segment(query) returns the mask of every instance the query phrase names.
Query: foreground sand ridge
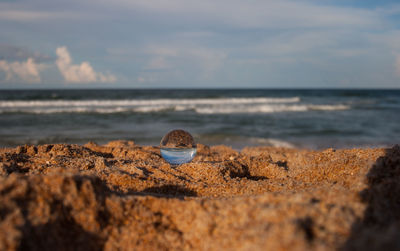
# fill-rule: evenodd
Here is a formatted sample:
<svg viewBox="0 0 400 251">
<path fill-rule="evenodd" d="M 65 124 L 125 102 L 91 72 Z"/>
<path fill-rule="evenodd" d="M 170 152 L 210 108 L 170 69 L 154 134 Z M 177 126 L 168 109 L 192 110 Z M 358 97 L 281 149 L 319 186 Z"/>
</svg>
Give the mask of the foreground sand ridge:
<svg viewBox="0 0 400 251">
<path fill-rule="evenodd" d="M 334 249 L 353 250 L 386 248 L 391 249 L 400 248 L 398 240 L 400 231 L 400 148 L 384 149 L 363 149 L 315 151 L 265 147 L 248 147 L 239 152 L 225 146 L 208 147 L 198 144 L 198 154 L 192 162 L 173 168 L 163 160 L 157 147 L 140 146 L 128 141 L 115 141 L 101 146 L 90 142 L 84 146 L 61 144 L 52 145 L 24 146 L 0 150 L 0 249 L 65 250 L 131 249 L 142 250 L 285 250 Z"/>
</svg>

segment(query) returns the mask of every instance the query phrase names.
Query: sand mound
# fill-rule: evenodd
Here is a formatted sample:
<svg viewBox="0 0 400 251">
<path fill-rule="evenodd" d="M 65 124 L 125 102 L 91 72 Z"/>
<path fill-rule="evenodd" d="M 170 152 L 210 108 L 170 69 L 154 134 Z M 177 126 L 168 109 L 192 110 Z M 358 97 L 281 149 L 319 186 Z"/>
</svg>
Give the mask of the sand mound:
<svg viewBox="0 0 400 251">
<path fill-rule="evenodd" d="M 218 250 L 225 249 L 246 250 L 285 249 L 298 250 L 321 249 L 361 249 L 400 248 L 400 148 L 384 149 L 366 149 L 313 151 L 263 147 L 243 149 L 240 153 L 225 146 L 198 146 L 198 154 L 192 162 L 173 168 L 161 158 L 158 148 L 141 146 L 125 141 L 115 141 L 102 146 L 90 142 L 84 146 L 63 144 L 57 145 L 23 146 L 0 150 L 0 249 L 61 250 L 118 250 Z"/>
</svg>

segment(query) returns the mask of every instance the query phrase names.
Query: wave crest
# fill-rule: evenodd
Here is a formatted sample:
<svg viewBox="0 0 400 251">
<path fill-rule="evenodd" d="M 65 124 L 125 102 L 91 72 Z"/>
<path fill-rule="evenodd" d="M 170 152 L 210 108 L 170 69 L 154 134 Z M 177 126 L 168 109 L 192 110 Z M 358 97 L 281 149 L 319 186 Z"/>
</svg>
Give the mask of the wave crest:
<svg viewBox="0 0 400 251">
<path fill-rule="evenodd" d="M 64 113 L 123 113 L 127 112 L 138 113 L 143 113 L 173 111 L 179 112 L 184 111 L 193 111 L 199 114 L 225 114 L 248 113 L 265 113 L 288 112 L 303 112 L 316 110 L 325 111 L 333 111 L 350 109 L 350 106 L 341 104 L 331 105 L 302 104 L 299 97 L 275 98 L 257 97 L 259 98 L 215 98 L 193 99 L 169 99 L 105 100 L 57 100 L 27 101 L 18 100 L 12 101 L 0 101 L 0 113 L 26 113 L 41 114 Z"/>
<path fill-rule="evenodd" d="M 30 101 L 17 100 L 13 101 L 0 101 L 0 108 L 31 107 L 83 107 L 81 106 L 90 107 L 113 107 L 117 106 L 122 107 L 127 106 L 131 107 L 142 106 L 165 106 L 188 105 L 215 105 L 238 104 L 249 104 L 272 103 L 295 103 L 300 101 L 300 97 L 278 98 L 268 98 L 261 97 L 257 98 L 215 98 L 193 99 L 150 99 L 112 100 L 44 100 L 38 101 L 34 100 Z"/>
</svg>

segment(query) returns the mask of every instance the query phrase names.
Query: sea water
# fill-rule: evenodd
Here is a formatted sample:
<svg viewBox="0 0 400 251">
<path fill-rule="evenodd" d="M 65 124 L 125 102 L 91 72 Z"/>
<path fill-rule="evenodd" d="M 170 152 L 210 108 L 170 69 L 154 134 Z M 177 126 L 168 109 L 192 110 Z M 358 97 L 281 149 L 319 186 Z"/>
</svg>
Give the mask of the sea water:
<svg viewBox="0 0 400 251">
<path fill-rule="evenodd" d="M 159 145 L 161 136 L 169 130 L 180 128 L 188 129 L 203 145 L 226 145 L 238 150 L 248 146 L 270 146 L 318 149 L 333 148 L 390 147 L 400 142 L 400 90 L 331 90 L 265 89 L 231 90 L 225 89 L 195 90 L 191 89 L 183 90 L 170 89 L 160 90 L 153 89 L 149 90 L 130 89 L 120 90 L 4 90 L 0 91 L 0 147 L 13 147 L 26 144 L 51 144 L 60 143 L 85 144 L 90 141 L 101 144 L 120 139 L 133 141 L 138 145 Z"/>
</svg>

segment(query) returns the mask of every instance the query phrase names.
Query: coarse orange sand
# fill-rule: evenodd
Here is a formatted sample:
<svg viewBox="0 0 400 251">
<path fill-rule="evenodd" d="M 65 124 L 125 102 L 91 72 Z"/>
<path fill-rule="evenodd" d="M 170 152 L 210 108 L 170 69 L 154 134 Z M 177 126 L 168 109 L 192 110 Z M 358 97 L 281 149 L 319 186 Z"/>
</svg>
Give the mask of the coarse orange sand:
<svg viewBox="0 0 400 251">
<path fill-rule="evenodd" d="M 192 162 L 174 168 L 162 159 L 158 147 L 140 146 L 130 141 L 114 141 L 102 146 L 90 143 L 83 146 L 62 144 L 31 146 L 22 146 L 0 150 L 0 250 L 233 250 L 400 250 L 400 147 L 396 146 L 390 149 L 358 149 L 317 151 L 266 147 L 248 147 L 239 152 L 225 146 L 209 146 L 198 145 L 198 153 Z"/>
</svg>

